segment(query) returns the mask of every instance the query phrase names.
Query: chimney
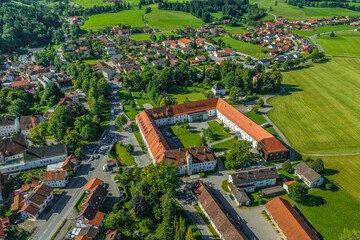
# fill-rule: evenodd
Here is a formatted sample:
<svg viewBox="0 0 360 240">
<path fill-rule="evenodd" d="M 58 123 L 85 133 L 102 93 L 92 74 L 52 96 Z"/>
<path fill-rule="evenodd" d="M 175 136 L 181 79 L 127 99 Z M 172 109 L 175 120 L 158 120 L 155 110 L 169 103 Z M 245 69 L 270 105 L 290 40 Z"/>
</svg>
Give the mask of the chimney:
<svg viewBox="0 0 360 240">
<path fill-rule="evenodd" d="M 198 149 L 196 149 L 196 154 L 198 154 Z"/>
<path fill-rule="evenodd" d="M 205 155 L 206 150 L 205 146 L 204 148 L 203 151 L 204 149 L 204 153 Z"/>
</svg>

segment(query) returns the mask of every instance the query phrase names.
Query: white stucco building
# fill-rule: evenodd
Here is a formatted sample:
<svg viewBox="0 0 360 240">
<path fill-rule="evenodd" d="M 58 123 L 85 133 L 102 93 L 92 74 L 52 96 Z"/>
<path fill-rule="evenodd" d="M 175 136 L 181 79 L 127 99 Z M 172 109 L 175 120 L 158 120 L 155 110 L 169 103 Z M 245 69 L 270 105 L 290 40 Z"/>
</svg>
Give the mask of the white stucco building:
<svg viewBox="0 0 360 240">
<path fill-rule="evenodd" d="M 10 136 L 15 133 L 18 133 L 20 130 L 20 122 L 18 117 L 10 116 L 0 116 L 0 136 Z"/>
</svg>

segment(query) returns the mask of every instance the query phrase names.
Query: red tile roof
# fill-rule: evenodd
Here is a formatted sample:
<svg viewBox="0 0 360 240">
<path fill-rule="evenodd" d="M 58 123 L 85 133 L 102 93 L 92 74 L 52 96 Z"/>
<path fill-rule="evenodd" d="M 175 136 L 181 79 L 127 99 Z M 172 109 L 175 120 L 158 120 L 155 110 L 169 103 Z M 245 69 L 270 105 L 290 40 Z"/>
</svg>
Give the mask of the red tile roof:
<svg viewBox="0 0 360 240">
<path fill-rule="evenodd" d="M 182 39 L 177 40 L 177 42 L 186 45 L 184 44 L 188 44 L 192 42 L 190 39 L 184 38 L 180 38 Z"/>
<path fill-rule="evenodd" d="M 19 212 L 25 211 L 26 212 L 30 214 L 35 216 L 40 210 L 40 207 L 39 207 L 32 203 L 28 204 L 27 204 L 22 207 Z"/>
<path fill-rule="evenodd" d="M 47 171 L 43 173 L 41 181 L 42 180 L 43 182 L 50 181 L 56 181 L 65 180 L 66 178 L 66 171 L 64 170 L 57 170 L 53 171 Z"/>
<path fill-rule="evenodd" d="M 217 201 L 216 197 L 212 194 L 210 189 L 204 184 L 199 180 L 193 185 L 192 190 L 199 203 L 205 211 L 208 216 L 221 234 L 223 239 L 228 240 L 246 240 L 248 239 L 235 223 L 233 219 L 229 217 L 225 211 L 223 206 Z"/>
<path fill-rule="evenodd" d="M 94 188 L 99 185 L 102 185 L 104 182 L 101 180 L 97 178 L 93 178 L 95 179 L 91 179 L 86 186 L 85 185 L 84 191 L 93 189 Z"/>
<path fill-rule="evenodd" d="M 39 125 L 41 122 L 41 115 L 30 115 L 28 116 L 21 116 L 20 118 L 21 130 L 29 130 L 35 126 Z"/>
<path fill-rule="evenodd" d="M 288 240 L 317 240 L 319 239 L 313 230 L 309 226 L 296 210 L 287 200 L 278 197 L 264 205 L 268 211 L 274 219 Z"/>
<path fill-rule="evenodd" d="M 95 215 L 93 219 L 89 220 L 85 220 L 81 223 L 85 224 L 88 224 L 99 227 L 105 215 L 105 213 L 98 211 Z"/>
<path fill-rule="evenodd" d="M 91 240 L 94 238 L 87 236 L 78 236 L 74 239 L 77 240 Z"/>
<path fill-rule="evenodd" d="M 13 199 L 13 203 L 11 205 L 11 211 L 16 211 L 20 210 L 23 206 L 23 198 L 22 194 L 17 194 Z"/>
</svg>

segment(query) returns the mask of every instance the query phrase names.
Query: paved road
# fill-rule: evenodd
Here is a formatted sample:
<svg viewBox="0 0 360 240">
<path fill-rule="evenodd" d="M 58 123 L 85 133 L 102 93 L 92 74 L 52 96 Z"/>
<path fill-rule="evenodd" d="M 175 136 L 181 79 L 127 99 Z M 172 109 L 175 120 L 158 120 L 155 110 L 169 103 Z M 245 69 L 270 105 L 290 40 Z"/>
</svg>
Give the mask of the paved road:
<svg viewBox="0 0 360 240">
<path fill-rule="evenodd" d="M 109 183 L 109 191 L 115 199 L 119 197 L 119 193 L 116 185 L 113 180 L 113 175 L 103 171 L 102 167 L 109 158 L 107 156 L 109 150 L 103 150 L 105 146 L 110 146 L 114 142 L 121 140 L 126 144 L 131 144 L 135 147 L 134 157 L 139 167 L 143 167 L 151 163 L 150 158 L 145 155 L 139 146 L 133 133 L 125 131 L 121 133 L 117 132 L 117 128 L 114 124 L 116 115 L 112 115 L 109 126 L 103 135 L 100 141 L 87 146 L 84 150 L 84 155 L 91 156 L 100 154 L 100 158 L 92 161 L 88 160 L 84 160 L 77 172 L 66 187 L 64 193 L 61 197 L 55 204 L 50 212 L 41 217 L 35 223 L 38 227 L 30 239 L 43 240 L 49 239 L 55 232 L 64 220 L 64 219 L 69 217 L 73 213 L 75 205 L 82 193 L 83 188 L 89 180 L 96 177 L 102 179 L 104 182 Z M 114 88 L 110 98 L 111 109 L 114 109 L 114 114 L 119 114 L 123 113 L 122 109 L 119 104 L 118 88 Z"/>
</svg>

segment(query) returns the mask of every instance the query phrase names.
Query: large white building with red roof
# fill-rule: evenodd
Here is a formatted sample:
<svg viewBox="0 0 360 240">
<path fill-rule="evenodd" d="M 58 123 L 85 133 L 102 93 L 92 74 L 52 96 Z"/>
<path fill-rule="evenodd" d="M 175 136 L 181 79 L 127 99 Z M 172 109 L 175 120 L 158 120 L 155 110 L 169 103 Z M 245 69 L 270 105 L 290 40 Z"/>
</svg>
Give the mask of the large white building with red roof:
<svg viewBox="0 0 360 240">
<path fill-rule="evenodd" d="M 159 126 L 169 125 L 174 124 L 178 121 L 183 121 L 192 122 L 200 120 L 205 120 L 216 117 L 234 131 L 239 137 L 252 143 L 253 147 L 258 149 L 265 160 L 275 160 L 286 159 L 289 155 L 289 151 L 280 141 L 267 131 L 240 112 L 222 99 L 220 98 L 209 99 L 198 101 L 145 110 L 136 116 L 136 120 L 142 137 L 149 150 L 150 155 L 155 165 L 163 160 L 167 161 L 176 162 L 180 167 L 180 174 L 184 173 L 186 167 L 188 169 L 187 174 L 191 174 L 195 172 L 208 171 L 204 166 L 210 166 L 210 155 L 206 156 L 197 156 L 193 153 L 201 153 L 204 149 L 193 148 L 196 150 L 191 152 L 192 148 L 189 149 L 177 149 L 176 155 L 173 148 L 172 150 L 161 132 Z M 201 165 L 194 172 L 194 166 L 189 166 L 185 167 L 184 165 L 189 165 L 188 157 L 178 157 L 167 158 L 169 152 L 172 156 L 181 155 L 191 156 L 195 159 L 204 159 L 204 161 L 196 160 L 196 163 Z M 204 148 L 206 151 L 211 151 L 211 149 Z M 179 153 L 184 151 L 184 154 Z M 192 171 L 189 170 L 191 167 Z"/>
</svg>

